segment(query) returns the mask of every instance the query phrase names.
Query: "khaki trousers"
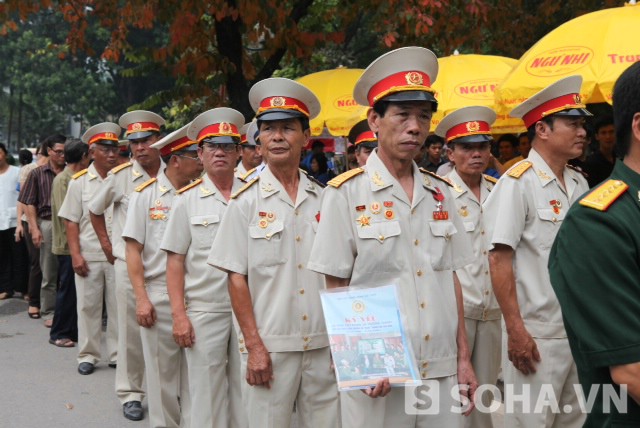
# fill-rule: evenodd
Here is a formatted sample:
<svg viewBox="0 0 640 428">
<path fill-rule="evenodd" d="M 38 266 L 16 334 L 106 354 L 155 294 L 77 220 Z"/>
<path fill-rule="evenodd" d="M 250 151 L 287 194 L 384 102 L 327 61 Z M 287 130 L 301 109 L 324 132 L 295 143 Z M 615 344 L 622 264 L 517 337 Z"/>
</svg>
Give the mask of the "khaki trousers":
<svg viewBox="0 0 640 428">
<path fill-rule="evenodd" d="M 525 375 L 518 371 L 508 359 L 507 352 L 507 334 L 503 331 L 502 359 L 505 389 L 505 427 L 522 428 L 575 428 L 582 427 L 587 415 L 581 413 L 575 388 L 579 383 L 576 366 L 572 357 L 567 339 L 546 339 L 534 338 L 542 361 L 536 365 L 537 372 L 533 374 Z M 536 410 L 538 399 L 548 397 L 552 393 L 556 398 L 551 397 L 559 406 L 560 413 L 554 413 L 548 405 Z M 567 405 L 571 406 L 572 411 L 565 413 L 563 409 Z M 521 398 L 526 387 L 531 392 L 525 395 L 526 399 Z M 514 394 L 521 397 L 510 396 L 508 389 L 512 389 Z M 510 400 L 514 408 L 510 409 Z M 528 409 L 524 407 L 526 402 Z"/>
<path fill-rule="evenodd" d="M 246 381 L 247 354 L 242 354 L 242 396 L 244 405 L 248 412 L 249 428 L 281 428 L 290 426 L 294 403 L 296 407 L 299 428 L 335 428 L 340 426 L 338 391 L 335 376 L 330 367 L 330 352 L 328 347 L 308 351 L 270 353 L 274 378 L 269 389 L 262 386 L 250 386 Z"/>
<path fill-rule="evenodd" d="M 87 362 L 95 364 L 100 360 L 101 355 L 100 348 L 101 344 L 103 304 L 106 300 L 108 319 L 106 344 L 109 363 L 115 363 L 117 352 L 117 306 L 115 292 L 115 274 L 113 266 L 105 261 L 100 262 L 87 262 L 89 272 L 87 277 L 75 275 L 78 321 L 78 363 Z"/>
<path fill-rule="evenodd" d="M 46 220 L 38 219 L 37 221 L 42 237 L 42 242 L 39 250 L 40 260 L 40 266 L 42 273 L 42 280 L 40 292 L 40 312 L 43 319 L 52 319 L 55 308 L 57 284 L 58 266 L 57 256 L 52 253 L 52 224 L 50 220 Z"/>
<path fill-rule="evenodd" d="M 142 401 L 144 395 L 143 382 L 145 366 L 140 335 L 140 328 L 137 322 L 134 293 L 129 278 L 125 261 L 116 258 L 114 267 L 116 282 L 117 324 L 117 353 L 118 357 L 115 380 L 115 387 L 116 393 L 121 403 L 132 401 Z"/>
<path fill-rule="evenodd" d="M 241 387 L 241 359 L 237 344 L 237 337 L 233 328 L 231 312 L 187 312 L 195 334 L 195 344 L 190 348 L 185 348 L 185 354 L 188 371 L 188 381 L 191 400 L 191 426 L 196 427 L 244 428 L 248 426 L 246 411 L 242 404 Z"/>
<path fill-rule="evenodd" d="M 183 349 L 179 347 L 173 338 L 173 325 L 169 298 L 164 284 L 164 291 L 156 283 L 152 287 L 147 287 L 147 293 L 156 313 L 156 323 L 150 328 L 139 327 L 145 363 L 145 371 L 147 386 L 147 397 L 149 412 L 149 423 L 152 428 L 190 427 L 190 400 L 189 396 L 187 368 Z"/>
<path fill-rule="evenodd" d="M 468 340 L 469 349 L 471 353 L 471 360 L 477 379 L 479 385 L 495 385 L 496 383 L 500 366 L 501 350 L 501 328 L 500 319 L 494 320 L 483 321 L 465 318 L 465 324 Z M 489 428 L 493 427 L 491 413 L 474 410 L 469 417 L 464 417 L 464 424 L 465 428 L 469 428 L 484 427 Z M 482 403 L 487 410 L 490 407 L 494 397 L 488 391 L 482 393 Z"/>
</svg>

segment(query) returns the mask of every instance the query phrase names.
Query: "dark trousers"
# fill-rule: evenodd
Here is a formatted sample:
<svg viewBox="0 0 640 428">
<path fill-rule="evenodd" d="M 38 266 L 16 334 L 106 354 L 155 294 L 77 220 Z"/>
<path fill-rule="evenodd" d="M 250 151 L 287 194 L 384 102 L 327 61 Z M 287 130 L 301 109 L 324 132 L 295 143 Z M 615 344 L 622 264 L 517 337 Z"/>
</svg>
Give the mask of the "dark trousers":
<svg viewBox="0 0 640 428">
<path fill-rule="evenodd" d="M 6 292 L 10 297 L 15 292 L 19 292 L 23 294 L 27 294 L 28 270 L 28 255 L 24 240 L 15 243 L 15 228 L 10 228 L 5 230 L 0 230 L 0 292 Z"/>
<path fill-rule="evenodd" d="M 51 340 L 64 339 L 70 339 L 76 343 L 78 339 L 76 287 L 75 284 L 75 278 L 71 260 L 71 256 L 63 255 L 58 255 L 58 289 L 56 293 L 56 301 L 52 327 L 50 333 Z"/>
<path fill-rule="evenodd" d="M 29 306 L 40 308 L 40 293 L 42 282 L 42 272 L 40 268 L 40 253 L 39 248 L 34 247 L 31 237 L 28 224 L 26 221 L 22 221 L 24 233 L 23 239 L 27 247 L 29 258 L 29 269 L 28 290 L 29 298 L 30 296 Z"/>
</svg>

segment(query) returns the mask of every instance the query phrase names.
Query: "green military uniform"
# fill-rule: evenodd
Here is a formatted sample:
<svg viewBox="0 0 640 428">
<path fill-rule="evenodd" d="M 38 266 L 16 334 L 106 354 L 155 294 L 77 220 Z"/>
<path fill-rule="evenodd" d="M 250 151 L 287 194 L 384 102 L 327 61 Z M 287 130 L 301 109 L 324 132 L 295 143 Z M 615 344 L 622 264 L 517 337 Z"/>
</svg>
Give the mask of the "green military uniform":
<svg viewBox="0 0 640 428">
<path fill-rule="evenodd" d="M 550 254 L 549 267 L 551 282 L 561 306 L 566 330 L 573 356 L 577 366 L 579 379 L 587 397 L 593 385 L 599 385 L 593 406 L 584 427 L 640 427 L 640 407 L 631 397 L 627 399 L 627 411 L 622 415 L 612 403 L 610 413 L 603 413 L 603 402 L 610 402 L 603 395 L 603 386 L 613 384 L 609 366 L 629 364 L 640 361 L 640 258 L 640 175 L 618 160 L 609 180 L 586 196 L 570 209 L 560 229 Z"/>
</svg>

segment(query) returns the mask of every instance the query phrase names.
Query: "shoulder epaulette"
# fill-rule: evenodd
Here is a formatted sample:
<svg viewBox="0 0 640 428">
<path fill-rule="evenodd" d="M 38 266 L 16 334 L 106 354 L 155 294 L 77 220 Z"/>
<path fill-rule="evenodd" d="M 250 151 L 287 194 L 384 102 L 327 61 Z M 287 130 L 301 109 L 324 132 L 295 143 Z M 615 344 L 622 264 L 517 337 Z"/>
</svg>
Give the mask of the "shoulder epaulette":
<svg viewBox="0 0 640 428">
<path fill-rule="evenodd" d="M 240 178 L 244 181 L 246 181 L 249 176 L 256 171 L 256 166 L 248 171 L 243 175 Z"/>
<path fill-rule="evenodd" d="M 522 161 L 517 164 L 508 170 L 507 175 L 509 176 L 517 179 L 521 177 L 522 174 L 530 168 L 531 168 L 533 164 L 529 161 Z"/>
<path fill-rule="evenodd" d="M 157 178 L 154 177 L 143 183 L 135 188 L 136 193 L 137 192 L 140 192 L 150 185 L 156 181 L 157 181 Z"/>
<path fill-rule="evenodd" d="M 623 194 L 626 192 L 629 187 L 624 181 L 610 179 L 605 182 L 586 195 L 578 204 L 601 211 L 606 211 L 610 206 L 615 201 Z"/>
<path fill-rule="evenodd" d="M 306 175 L 308 179 L 314 183 L 322 188 L 326 187 L 326 185 L 311 175 L 306 171 L 305 170 L 300 168 L 299 170 Z"/>
<path fill-rule="evenodd" d="M 236 198 L 241 194 L 248 189 L 259 180 L 259 176 L 251 180 L 238 190 L 238 191 L 231 195 L 231 199 L 235 199 Z"/>
<path fill-rule="evenodd" d="M 347 171 L 330 180 L 327 185 L 338 188 L 343 184 L 349 180 L 365 171 L 363 168 L 356 168 Z"/>
<path fill-rule="evenodd" d="M 494 184 L 496 184 L 498 181 L 499 180 L 494 177 L 486 174 L 483 174 L 483 177 L 488 181 Z"/>
<path fill-rule="evenodd" d="M 444 182 L 449 185 L 449 186 L 454 187 L 454 185 L 451 181 L 451 180 L 447 178 L 427 170 L 427 169 L 420 167 L 419 170 L 424 174 L 430 175 L 431 176 Z"/>
<path fill-rule="evenodd" d="M 126 163 L 119 165 L 111 169 L 113 170 L 109 171 L 113 174 L 115 174 L 133 165 L 131 162 L 126 162 Z"/>
<path fill-rule="evenodd" d="M 570 169 L 575 171 L 581 174 L 583 177 L 588 178 L 588 174 L 580 168 L 570 164 L 566 164 L 565 166 Z"/>
<path fill-rule="evenodd" d="M 201 178 L 198 179 L 192 182 L 187 185 L 176 191 L 176 194 L 181 194 L 195 187 L 203 182 L 203 179 Z"/>
<path fill-rule="evenodd" d="M 73 175 L 72 174 L 72 179 L 75 180 L 86 174 L 88 172 L 88 168 L 86 168 L 78 172 Z"/>
</svg>

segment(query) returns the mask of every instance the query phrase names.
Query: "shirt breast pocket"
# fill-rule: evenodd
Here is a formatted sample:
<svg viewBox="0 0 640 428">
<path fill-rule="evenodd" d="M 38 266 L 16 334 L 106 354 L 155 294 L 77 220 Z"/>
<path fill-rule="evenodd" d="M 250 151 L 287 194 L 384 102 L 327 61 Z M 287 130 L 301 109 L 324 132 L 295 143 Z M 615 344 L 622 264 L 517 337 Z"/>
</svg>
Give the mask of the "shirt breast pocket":
<svg viewBox="0 0 640 428">
<path fill-rule="evenodd" d="M 380 244 L 388 243 L 390 239 L 400 235 L 401 229 L 399 222 L 396 221 L 392 222 L 386 222 L 372 223 L 370 226 L 360 227 L 356 230 L 359 238 L 367 240 L 375 240 Z"/>
<path fill-rule="evenodd" d="M 272 266 L 284 263 L 285 252 L 282 246 L 283 241 L 282 236 L 284 232 L 284 223 L 280 220 L 275 220 L 272 222 L 268 222 L 265 227 L 261 227 L 260 223 L 249 225 L 250 251 L 252 255 L 251 260 L 257 266 L 261 266 L 265 267 Z"/>
<path fill-rule="evenodd" d="M 540 221 L 540 226 L 536 234 L 538 241 L 538 247 L 545 249 L 549 249 L 553 243 L 559 227 L 564 217 L 564 212 L 556 213 L 552 209 L 542 208 L 536 209 L 538 218 Z"/>
<path fill-rule="evenodd" d="M 447 270 L 452 268 L 452 263 L 453 258 L 451 240 L 452 236 L 457 233 L 457 229 L 453 223 L 448 221 L 436 221 L 428 223 L 431 234 L 431 239 L 428 245 L 428 251 L 431 262 L 432 269 L 435 271 Z M 467 227 L 465 222 L 465 231 Z"/>
<path fill-rule="evenodd" d="M 199 248 L 210 248 L 214 238 L 221 218 L 217 215 L 196 215 L 190 217 L 190 227 L 193 243 Z"/>
<path fill-rule="evenodd" d="M 464 225 L 465 231 L 470 233 L 474 231 L 475 231 L 476 227 L 475 223 L 467 221 L 468 222 L 464 222 Z"/>
</svg>

